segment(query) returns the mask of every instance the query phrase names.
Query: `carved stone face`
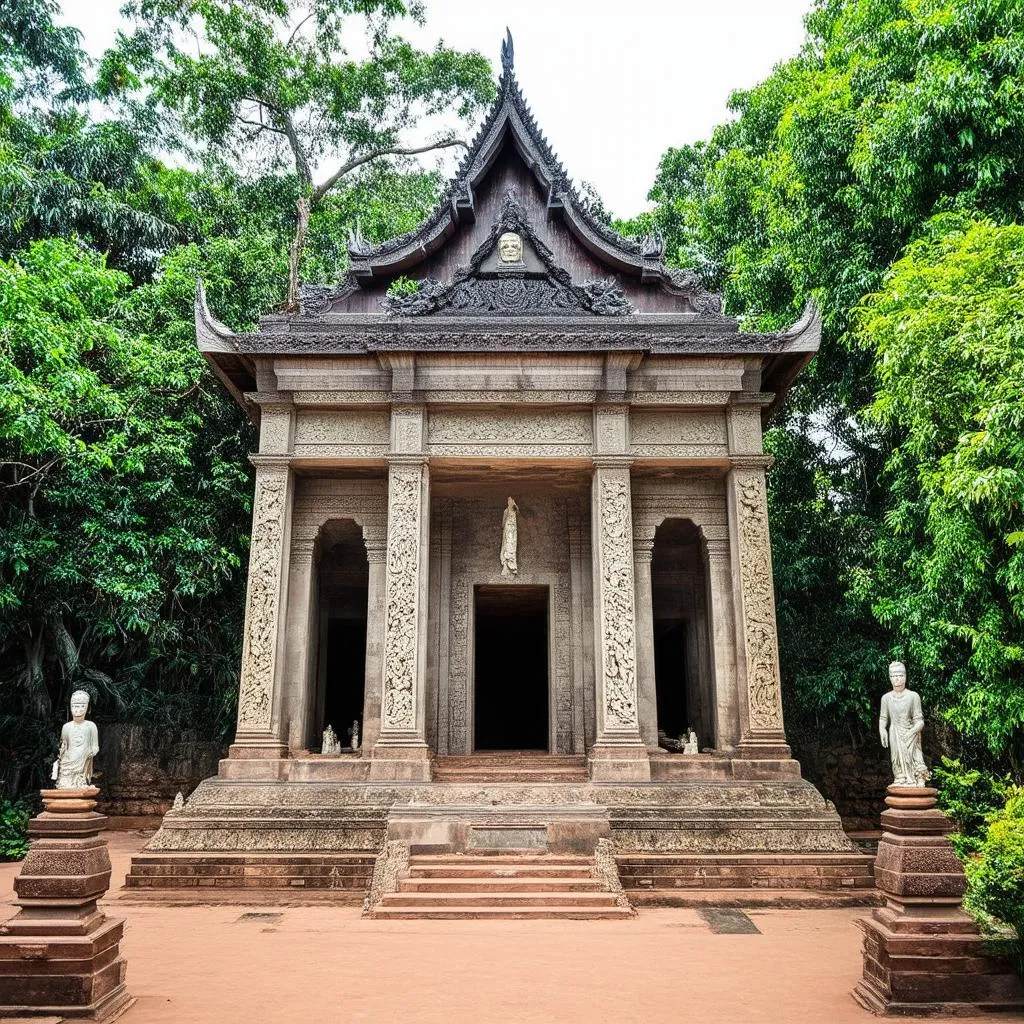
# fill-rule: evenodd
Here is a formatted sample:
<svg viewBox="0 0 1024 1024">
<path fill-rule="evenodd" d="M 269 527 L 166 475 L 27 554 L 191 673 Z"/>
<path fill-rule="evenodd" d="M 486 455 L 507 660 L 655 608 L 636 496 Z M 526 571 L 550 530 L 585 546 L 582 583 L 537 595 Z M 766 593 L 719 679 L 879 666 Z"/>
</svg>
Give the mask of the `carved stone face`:
<svg viewBox="0 0 1024 1024">
<path fill-rule="evenodd" d="M 889 667 L 889 678 L 894 690 L 899 692 L 905 689 L 907 681 L 907 673 L 905 665 L 901 662 L 892 662 Z"/>
<path fill-rule="evenodd" d="M 515 232 L 504 232 L 498 240 L 498 252 L 499 260 L 503 263 L 517 263 L 522 261 L 523 246 L 521 237 Z"/>
<path fill-rule="evenodd" d="M 89 695 L 84 691 L 77 691 L 71 696 L 70 706 L 72 717 L 77 722 L 84 720 L 86 714 L 89 706 Z"/>
</svg>

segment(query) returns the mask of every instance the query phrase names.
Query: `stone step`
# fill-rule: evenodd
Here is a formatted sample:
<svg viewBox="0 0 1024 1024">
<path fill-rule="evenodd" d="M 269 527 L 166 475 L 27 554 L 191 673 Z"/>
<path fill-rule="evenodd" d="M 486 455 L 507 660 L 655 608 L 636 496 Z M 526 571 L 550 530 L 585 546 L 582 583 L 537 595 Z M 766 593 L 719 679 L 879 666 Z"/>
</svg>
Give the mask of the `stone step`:
<svg viewBox="0 0 1024 1024">
<path fill-rule="evenodd" d="M 523 852 L 495 851 L 491 853 L 457 854 L 416 854 L 412 859 L 412 865 L 426 867 L 447 867 L 451 866 L 470 867 L 541 867 L 545 868 L 568 867 L 589 868 L 592 863 L 591 858 L 577 855 Z"/>
<path fill-rule="evenodd" d="M 883 905 L 884 899 L 876 889 L 852 889 L 848 890 L 828 889 L 821 890 L 795 889 L 693 889 L 658 889 L 646 890 L 628 889 L 629 900 L 635 907 L 673 907 L 677 908 L 734 907 L 749 909 L 770 908 L 808 909 L 848 907 L 874 907 Z"/>
<path fill-rule="evenodd" d="M 373 911 L 372 918 L 381 920 L 527 919 L 531 920 L 552 919 L 571 920 L 630 919 L 634 916 L 630 909 L 618 906 L 596 907 L 557 906 L 485 907 L 386 907 L 382 904 Z"/>
<path fill-rule="evenodd" d="M 784 890 L 788 889 L 821 890 L 874 890 L 873 857 L 857 853 L 815 854 L 784 853 L 773 854 L 624 854 L 615 858 L 623 887 L 631 893 L 646 890 L 659 891 L 753 889 Z"/>
<path fill-rule="evenodd" d="M 359 851 L 339 854 L 217 854 L 158 852 L 154 853 L 142 852 L 134 856 L 122 891 L 160 890 L 194 892 L 199 889 L 238 890 L 266 889 L 284 892 L 304 889 L 317 890 L 343 890 L 363 892 L 369 885 L 376 857 L 373 853 Z"/>
<path fill-rule="evenodd" d="M 565 783 L 586 781 L 588 777 L 586 759 L 583 755 L 555 755 L 536 752 L 499 751 L 468 755 L 447 755 L 436 758 L 433 767 L 433 780 L 441 782 L 468 782 L 473 781 L 496 784 L 512 782 L 534 783 L 539 782 L 558 782 Z"/>
<path fill-rule="evenodd" d="M 570 877 L 566 878 L 546 876 L 531 878 L 481 877 L 412 877 L 401 880 L 400 892 L 484 892 L 489 890 L 502 891 L 554 891 L 575 892 L 602 891 L 599 882 L 591 877 Z"/>
<path fill-rule="evenodd" d="M 428 879 L 449 878 L 510 880 L 531 878 L 572 879 L 584 879 L 593 876 L 589 865 L 578 867 L 551 867 L 520 865 L 472 865 L 428 866 L 410 864 L 409 877 Z"/>
<path fill-rule="evenodd" d="M 400 892 L 384 895 L 381 905 L 387 907 L 520 907 L 539 906 L 587 908 L 598 908 L 616 905 L 614 894 L 602 891 L 577 893 L 551 891 L 529 892 L 511 892 L 507 891 L 440 893 Z"/>
</svg>

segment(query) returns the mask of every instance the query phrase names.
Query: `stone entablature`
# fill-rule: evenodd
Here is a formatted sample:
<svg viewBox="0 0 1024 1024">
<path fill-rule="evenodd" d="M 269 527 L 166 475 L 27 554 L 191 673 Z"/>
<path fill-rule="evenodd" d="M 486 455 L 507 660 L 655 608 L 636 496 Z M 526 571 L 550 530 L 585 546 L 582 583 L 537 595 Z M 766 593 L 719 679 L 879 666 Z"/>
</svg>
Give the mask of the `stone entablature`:
<svg viewBox="0 0 1024 1024">
<path fill-rule="evenodd" d="M 382 464 L 389 454 L 421 454 L 437 458 L 589 459 L 608 454 L 630 455 L 634 460 L 711 460 L 723 462 L 730 456 L 730 441 L 739 446 L 739 453 L 760 452 L 760 421 L 733 416 L 732 409 L 648 409 L 624 406 L 568 407 L 542 407 L 522 405 L 514 408 L 446 407 L 392 415 L 388 410 L 301 408 L 288 412 L 275 411 L 264 415 L 260 449 L 265 454 L 292 455 L 296 460 L 341 463 L 368 460 Z M 395 429 L 406 433 L 393 436 Z"/>
</svg>

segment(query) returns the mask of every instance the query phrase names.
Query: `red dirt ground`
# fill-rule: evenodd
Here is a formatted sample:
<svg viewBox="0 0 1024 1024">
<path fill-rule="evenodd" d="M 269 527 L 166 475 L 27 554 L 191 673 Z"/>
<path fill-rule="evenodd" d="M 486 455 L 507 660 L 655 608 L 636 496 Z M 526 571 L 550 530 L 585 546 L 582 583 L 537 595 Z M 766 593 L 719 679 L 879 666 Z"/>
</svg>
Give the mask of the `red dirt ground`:
<svg viewBox="0 0 1024 1024">
<path fill-rule="evenodd" d="M 647 1024 L 662 1020 L 708 1024 L 868 1024 L 872 1019 L 848 994 L 860 973 L 860 933 L 853 923 L 864 909 L 770 910 L 748 912 L 762 934 L 714 934 L 695 910 L 644 910 L 633 921 L 475 921 L 401 922 L 365 921 L 354 907 L 251 907 L 252 912 L 282 915 L 275 921 L 238 921 L 246 906 L 165 908 L 121 904 L 111 898 L 106 912 L 128 919 L 122 949 L 128 960 L 127 986 L 138 1001 L 120 1020 L 125 1024 L 327 1024 L 334 1021 L 415 1024 L 576 1024 Z M 108 832 L 115 881 L 119 887 L 132 852 L 146 840 L 139 832 Z M 12 884 L 18 865 L 0 865 L 0 919 L 11 915 Z"/>
</svg>

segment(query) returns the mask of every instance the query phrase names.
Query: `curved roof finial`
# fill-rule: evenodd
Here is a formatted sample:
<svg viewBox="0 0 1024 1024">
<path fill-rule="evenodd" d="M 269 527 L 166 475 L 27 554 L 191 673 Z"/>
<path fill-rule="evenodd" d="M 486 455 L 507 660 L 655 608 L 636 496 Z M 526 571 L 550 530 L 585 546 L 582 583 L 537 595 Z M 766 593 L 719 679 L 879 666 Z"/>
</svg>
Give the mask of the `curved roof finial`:
<svg viewBox="0 0 1024 1024">
<path fill-rule="evenodd" d="M 502 67 L 505 74 L 512 74 L 514 59 L 514 49 L 512 36 L 510 30 L 506 26 L 506 36 L 502 43 L 501 54 Z"/>
</svg>

